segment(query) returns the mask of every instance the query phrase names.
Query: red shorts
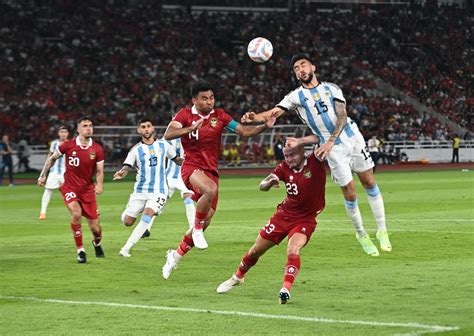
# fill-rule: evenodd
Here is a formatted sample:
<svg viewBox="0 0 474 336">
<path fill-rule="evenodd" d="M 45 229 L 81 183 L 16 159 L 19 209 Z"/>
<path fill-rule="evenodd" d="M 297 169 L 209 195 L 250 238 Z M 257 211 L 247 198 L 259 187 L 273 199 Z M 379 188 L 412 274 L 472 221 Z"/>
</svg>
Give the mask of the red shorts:
<svg viewBox="0 0 474 336">
<path fill-rule="evenodd" d="M 219 185 L 219 176 L 212 172 L 195 166 L 187 165 L 183 165 L 181 171 L 181 176 L 187 188 L 194 192 L 192 199 L 197 202 L 202 195 L 199 189 L 191 184 L 189 180 L 194 171 L 201 171 L 212 180 L 216 183 L 218 189 Z M 216 196 L 214 199 L 211 206 L 216 211 L 218 200 L 218 190 Z"/>
<path fill-rule="evenodd" d="M 77 192 L 76 188 L 65 185 L 60 187 L 63 198 L 65 204 L 67 205 L 72 202 L 76 201 L 80 204 L 82 211 L 82 216 L 83 216 L 89 219 L 99 219 L 99 212 L 97 206 L 96 199 L 94 191 L 81 192 Z"/>
<path fill-rule="evenodd" d="M 308 243 L 315 229 L 317 224 L 315 218 L 309 218 L 297 219 L 295 220 L 289 217 L 283 216 L 279 214 L 274 214 L 270 219 L 268 223 L 261 229 L 259 234 L 263 238 L 271 241 L 278 245 L 287 235 L 289 239 L 296 233 L 301 233 L 307 236 L 307 243 Z"/>
</svg>

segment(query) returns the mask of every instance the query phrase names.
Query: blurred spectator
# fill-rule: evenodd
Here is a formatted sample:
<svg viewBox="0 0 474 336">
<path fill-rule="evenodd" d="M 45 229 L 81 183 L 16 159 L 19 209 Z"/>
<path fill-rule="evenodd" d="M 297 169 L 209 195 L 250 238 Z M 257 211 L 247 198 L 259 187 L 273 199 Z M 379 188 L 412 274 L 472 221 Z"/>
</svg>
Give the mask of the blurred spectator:
<svg viewBox="0 0 474 336">
<path fill-rule="evenodd" d="M 284 160 L 283 150 L 284 144 L 283 140 L 281 139 L 281 135 L 279 131 L 278 130 L 275 134 L 274 138 L 273 147 L 274 157 L 276 162 L 280 162 Z"/>
<path fill-rule="evenodd" d="M 18 166 L 18 170 L 16 171 L 31 172 L 31 169 L 29 165 L 30 149 L 26 139 L 24 138 L 18 142 L 17 146 Z M 22 169 L 23 166 L 23 171 Z"/>
<path fill-rule="evenodd" d="M 12 147 L 8 135 L 3 135 L 2 138 L 2 142 L 0 142 L 0 153 L 2 157 L 1 167 L 0 182 L 0 186 L 4 185 L 3 184 L 3 177 L 5 169 L 8 169 L 9 177 L 10 184 L 9 185 L 10 187 L 14 186 L 13 171 L 13 170 Z"/>
<path fill-rule="evenodd" d="M 368 149 L 372 158 L 374 165 L 373 171 L 375 172 L 379 158 L 380 154 L 380 150 L 381 144 L 380 140 L 377 137 L 375 133 L 368 141 Z"/>
<path fill-rule="evenodd" d="M 453 150 L 452 157 L 452 163 L 459 163 L 459 155 L 460 139 L 458 135 L 459 134 L 454 134 L 453 138 L 452 139 L 452 146 Z"/>
</svg>

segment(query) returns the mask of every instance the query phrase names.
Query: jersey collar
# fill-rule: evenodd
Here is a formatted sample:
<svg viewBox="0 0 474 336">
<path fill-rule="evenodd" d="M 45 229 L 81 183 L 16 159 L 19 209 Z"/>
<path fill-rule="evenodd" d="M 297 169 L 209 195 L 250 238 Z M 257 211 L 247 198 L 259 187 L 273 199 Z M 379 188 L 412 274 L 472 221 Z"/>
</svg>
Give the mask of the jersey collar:
<svg viewBox="0 0 474 336">
<path fill-rule="evenodd" d="M 76 145 L 80 146 L 82 148 L 80 149 L 85 149 L 89 148 L 92 144 L 93 141 L 92 138 L 89 138 L 89 141 L 86 147 L 82 146 L 80 140 L 79 141 L 79 136 L 77 136 L 76 139 Z"/>
<path fill-rule="evenodd" d="M 208 119 L 215 111 L 214 109 L 206 116 L 204 116 L 200 115 L 195 106 L 194 104 L 191 109 L 191 113 L 197 115 L 198 115 L 202 118 L 204 119 Z"/>
</svg>

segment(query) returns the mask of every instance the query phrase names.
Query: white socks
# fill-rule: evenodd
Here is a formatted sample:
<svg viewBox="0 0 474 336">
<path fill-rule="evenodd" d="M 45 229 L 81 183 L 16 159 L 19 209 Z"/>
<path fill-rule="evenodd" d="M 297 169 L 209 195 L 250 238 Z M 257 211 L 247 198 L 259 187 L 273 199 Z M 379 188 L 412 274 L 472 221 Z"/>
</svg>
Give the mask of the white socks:
<svg viewBox="0 0 474 336">
<path fill-rule="evenodd" d="M 184 200 L 186 215 L 188 223 L 190 228 L 192 228 L 194 227 L 195 215 L 195 208 L 194 203 L 191 198 L 185 198 Z"/>
<path fill-rule="evenodd" d="M 354 201 L 349 201 L 345 200 L 345 205 L 346 211 L 348 215 L 352 222 L 353 226 L 357 233 L 359 237 L 361 237 L 367 234 L 363 226 L 363 224 L 361 214 L 358 206 L 357 199 Z"/>
<path fill-rule="evenodd" d="M 152 221 L 152 217 L 151 217 L 147 215 L 142 215 L 140 222 L 137 224 L 129 238 L 126 243 L 123 247 L 122 250 L 129 252 L 132 247 L 140 240 L 143 234 L 147 229 L 149 225 L 150 221 Z"/>
<path fill-rule="evenodd" d="M 365 189 L 368 195 L 368 201 L 372 211 L 374 217 L 376 222 L 378 231 L 386 231 L 385 212 L 383 199 L 379 189 L 377 185 L 369 189 Z"/>
<path fill-rule="evenodd" d="M 46 214 L 48 205 L 50 201 L 53 190 L 54 189 L 51 189 L 45 188 L 44 191 L 42 198 L 41 206 L 41 210 L 40 213 L 42 214 Z"/>
</svg>

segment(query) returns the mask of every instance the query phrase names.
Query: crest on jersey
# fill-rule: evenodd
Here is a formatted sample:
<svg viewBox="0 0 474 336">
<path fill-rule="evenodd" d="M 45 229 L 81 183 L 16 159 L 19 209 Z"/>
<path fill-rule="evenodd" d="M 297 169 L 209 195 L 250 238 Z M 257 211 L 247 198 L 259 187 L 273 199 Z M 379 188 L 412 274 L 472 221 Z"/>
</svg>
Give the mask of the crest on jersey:
<svg viewBox="0 0 474 336">
<path fill-rule="evenodd" d="M 211 118 L 210 120 L 210 124 L 212 127 L 216 127 L 218 123 L 218 119 L 216 118 Z"/>
<path fill-rule="evenodd" d="M 96 152 L 90 152 L 89 155 L 90 159 L 93 160 L 96 158 Z"/>
<path fill-rule="evenodd" d="M 150 149 L 149 153 L 150 151 L 150 155 L 155 155 L 155 153 L 154 149 Z"/>
<path fill-rule="evenodd" d="M 305 169 L 303 172 L 304 177 L 307 179 L 311 178 L 312 177 L 312 173 L 309 169 Z"/>
<path fill-rule="evenodd" d="M 320 98 L 320 94 L 317 92 L 313 94 L 314 101 L 315 100 L 319 100 Z"/>
<path fill-rule="evenodd" d="M 73 151 L 72 154 L 74 157 L 76 155 L 76 151 Z"/>
<path fill-rule="evenodd" d="M 293 180 L 293 176 L 291 174 L 289 178 L 292 183 Z"/>
</svg>

